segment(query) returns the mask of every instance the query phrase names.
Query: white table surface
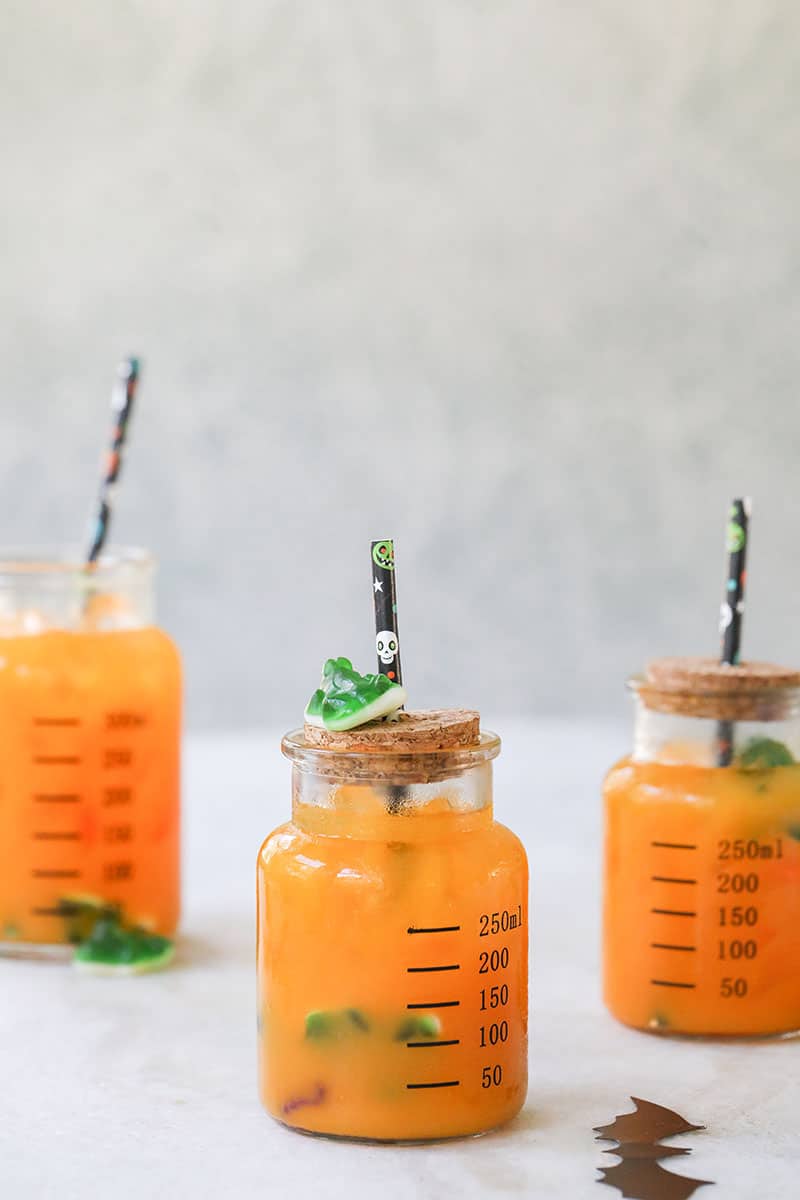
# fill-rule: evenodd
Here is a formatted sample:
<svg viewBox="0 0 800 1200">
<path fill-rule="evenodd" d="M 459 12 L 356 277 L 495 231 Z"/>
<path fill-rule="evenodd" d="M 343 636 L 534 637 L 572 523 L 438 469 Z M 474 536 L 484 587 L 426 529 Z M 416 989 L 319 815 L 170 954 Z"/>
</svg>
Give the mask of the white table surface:
<svg viewBox="0 0 800 1200">
<path fill-rule="evenodd" d="M 275 1125 L 259 1107 L 255 1082 L 254 861 L 260 841 L 289 812 L 289 768 L 277 749 L 277 734 L 189 738 L 185 761 L 184 922 L 178 964 L 169 972 L 124 981 L 83 977 L 63 966 L 0 960 L 0 1195 L 3 1200 L 93 1200 L 185 1195 L 193 1200 L 304 1197 L 347 1198 L 539 1197 L 595 1200 L 620 1194 L 593 1181 L 603 1156 L 591 1128 L 629 1109 L 631 1093 L 668 1105 L 709 1130 L 682 1140 L 694 1153 L 669 1169 L 718 1182 L 696 1196 L 779 1200 L 800 1195 L 800 1041 L 733 1044 L 663 1040 L 627 1030 L 614 1022 L 600 1005 L 598 976 L 600 781 L 604 769 L 625 749 L 628 730 L 599 724 L 547 722 L 525 725 L 496 721 L 506 743 L 496 769 L 495 814 L 524 838 L 532 873 L 531 1082 L 527 1107 L 510 1127 L 481 1139 L 419 1147 L 362 1146 L 304 1137 Z"/>
</svg>

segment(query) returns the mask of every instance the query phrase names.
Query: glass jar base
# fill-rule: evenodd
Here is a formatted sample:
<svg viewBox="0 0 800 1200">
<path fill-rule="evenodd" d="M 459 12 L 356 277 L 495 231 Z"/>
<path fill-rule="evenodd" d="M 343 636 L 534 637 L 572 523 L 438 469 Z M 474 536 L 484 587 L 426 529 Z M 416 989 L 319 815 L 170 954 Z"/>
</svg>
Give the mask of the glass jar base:
<svg viewBox="0 0 800 1200">
<path fill-rule="evenodd" d="M 68 963 L 72 959 L 74 952 L 74 947 L 67 943 L 30 943 L 18 941 L 0 941 L 0 958 L 4 958 Z"/>
<path fill-rule="evenodd" d="M 762 1032 L 733 1032 L 719 1033 L 700 1031 L 688 1031 L 674 1028 L 638 1025 L 618 1017 L 612 1013 L 616 1020 L 627 1028 L 655 1037 L 693 1042 L 703 1041 L 724 1043 L 729 1042 L 752 1042 L 785 1041 L 800 1039 L 800 1028 Z"/>
<path fill-rule="evenodd" d="M 488 1135 L 506 1126 L 520 1114 L 515 1114 L 485 1129 L 457 1134 L 412 1138 L 383 1138 L 355 1135 L 347 1135 L 308 1129 L 287 1122 L 268 1114 L 278 1125 L 291 1132 L 318 1139 L 369 1145 L 400 1146 L 413 1146 L 430 1145 L 477 1139 Z"/>
</svg>

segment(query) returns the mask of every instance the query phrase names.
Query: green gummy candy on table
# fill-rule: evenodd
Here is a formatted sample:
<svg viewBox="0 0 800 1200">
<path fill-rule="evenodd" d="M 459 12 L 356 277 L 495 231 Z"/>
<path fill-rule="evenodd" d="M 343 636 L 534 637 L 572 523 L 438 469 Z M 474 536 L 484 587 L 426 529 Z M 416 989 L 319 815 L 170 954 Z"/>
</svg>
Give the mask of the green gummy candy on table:
<svg viewBox="0 0 800 1200">
<path fill-rule="evenodd" d="M 162 968 L 170 962 L 174 954 L 174 945 L 171 940 L 138 928 L 124 928 L 115 917 L 103 917 L 96 922 L 89 937 L 75 949 L 73 963 L 79 968 L 105 974 L 138 974 Z"/>
<path fill-rule="evenodd" d="M 321 685 L 313 694 L 305 710 L 305 719 L 309 724 L 335 731 L 344 731 L 387 715 L 402 707 L 406 698 L 406 690 L 383 674 L 362 675 L 353 669 L 351 661 L 344 657 L 326 660 Z"/>
<path fill-rule="evenodd" d="M 744 770 L 761 770 L 781 766 L 793 765 L 796 760 L 784 743 L 772 739 L 760 737 L 754 737 L 747 742 L 736 758 L 735 765 Z"/>
</svg>

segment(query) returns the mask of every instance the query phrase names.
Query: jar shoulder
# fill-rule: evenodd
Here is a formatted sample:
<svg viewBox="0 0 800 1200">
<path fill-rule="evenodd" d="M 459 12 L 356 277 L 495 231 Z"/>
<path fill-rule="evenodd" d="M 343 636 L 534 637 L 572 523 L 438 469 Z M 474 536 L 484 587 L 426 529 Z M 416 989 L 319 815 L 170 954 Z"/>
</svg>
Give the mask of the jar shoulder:
<svg viewBox="0 0 800 1200">
<path fill-rule="evenodd" d="M 501 867 L 528 872 L 527 854 L 521 839 L 509 828 L 500 822 L 492 821 L 483 829 L 467 833 L 454 833 L 452 837 L 404 843 L 401 839 L 391 843 L 379 840 L 364 840 L 342 836 L 327 836 L 306 831 L 289 819 L 274 829 L 262 843 L 258 857 L 259 866 L 268 871 L 297 860 L 307 863 L 332 861 L 359 860 L 366 857 L 379 863 L 388 846 L 408 848 L 406 852 L 439 854 L 444 851 L 458 855 L 460 851 L 473 858 L 477 857 L 492 864 L 494 868 Z"/>
<path fill-rule="evenodd" d="M 527 873 L 528 867 L 528 859 L 526 849 L 521 839 L 512 829 L 500 822 L 494 821 L 490 827 L 490 831 L 494 844 L 504 859 L 513 864 L 522 867 Z"/>
<path fill-rule="evenodd" d="M 172 636 L 159 627 L 153 627 L 151 631 L 153 639 L 153 660 L 158 663 L 164 681 L 180 692 L 183 687 L 183 667 L 180 651 Z"/>
<path fill-rule="evenodd" d="M 278 826 L 270 832 L 261 845 L 258 855 L 258 865 L 265 867 L 274 859 L 284 857 L 290 857 L 302 852 L 302 847 L 309 842 L 309 836 L 297 827 L 290 819 Z"/>
</svg>

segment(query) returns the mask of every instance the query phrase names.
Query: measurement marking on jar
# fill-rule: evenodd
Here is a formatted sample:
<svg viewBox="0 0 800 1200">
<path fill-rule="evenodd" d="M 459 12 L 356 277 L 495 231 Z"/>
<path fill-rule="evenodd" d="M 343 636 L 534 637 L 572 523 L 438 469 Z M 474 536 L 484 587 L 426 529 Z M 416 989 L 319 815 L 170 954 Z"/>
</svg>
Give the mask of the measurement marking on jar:
<svg viewBox="0 0 800 1200">
<path fill-rule="evenodd" d="M 460 1045 L 460 1039 L 448 1039 L 448 1040 L 413 1042 L 406 1042 L 406 1048 L 436 1048 L 456 1045 Z"/>
<path fill-rule="evenodd" d="M 460 1006 L 460 1001 L 456 1000 L 451 1000 L 447 1001 L 441 1001 L 422 1003 L 407 1003 L 406 1008 L 415 1010 L 422 1009 L 441 1008 L 456 1007 Z"/>
<path fill-rule="evenodd" d="M 697 948 L 694 946 L 690 946 L 669 944 L 657 943 L 651 943 L 651 948 L 660 949 L 670 951 L 695 952 Z"/>
<path fill-rule="evenodd" d="M 34 801 L 40 803 L 78 803 L 82 798 L 80 794 L 74 793 L 38 793 L 34 795 Z"/>
<path fill-rule="evenodd" d="M 122 787 L 120 788 L 108 788 L 104 790 L 103 806 L 123 805 L 131 803 L 133 797 L 131 788 Z"/>
<path fill-rule="evenodd" d="M 34 878 L 47 879 L 73 879 L 81 877 L 82 871 L 78 869 L 59 869 L 33 869 L 31 873 Z"/>
<path fill-rule="evenodd" d="M 718 844 L 718 860 L 725 861 L 731 859 L 735 860 L 750 859 L 762 859 L 767 860 L 783 858 L 783 841 L 782 837 L 776 837 L 773 843 L 761 842 L 757 839 L 721 839 Z"/>
<path fill-rule="evenodd" d="M 34 726 L 43 727 L 80 727 L 82 723 L 79 717 L 34 717 L 33 722 Z"/>
<path fill-rule="evenodd" d="M 667 910 L 658 908 L 654 908 L 650 910 L 652 914 L 676 916 L 678 917 L 693 918 L 697 915 L 695 911 Z"/>
<path fill-rule="evenodd" d="M 693 983 L 660 980 L 656 979 L 651 979 L 650 981 L 651 985 L 655 986 L 670 987 L 682 989 L 695 989 L 697 985 Z"/>
<path fill-rule="evenodd" d="M 695 879 L 675 877 L 651 876 L 651 881 L 668 883 L 672 884 L 693 885 L 697 885 L 697 880 Z"/>
<path fill-rule="evenodd" d="M 449 964 L 447 965 L 411 967 L 406 968 L 408 973 L 426 973 L 460 970 L 460 964 Z"/>
<path fill-rule="evenodd" d="M 79 756 L 67 755 L 44 755 L 40 756 L 35 756 L 33 761 L 37 765 L 64 766 L 62 765 L 80 765 L 82 761 Z"/>
<path fill-rule="evenodd" d="M 658 841 L 651 841 L 651 847 L 684 850 L 697 850 L 697 844 L 674 843 Z"/>
<path fill-rule="evenodd" d="M 460 1086 L 460 1080 L 447 1081 L 420 1083 L 406 1083 L 406 1089 L 411 1090 L 446 1088 Z"/>
<path fill-rule="evenodd" d="M 131 749 L 127 747 L 114 747 L 105 749 L 103 757 L 102 765 L 104 769 L 112 769 L 129 766 L 133 763 L 133 753 Z"/>
<path fill-rule="evenodd" d="M 103 878 L 107 881 L 128 881 L 132 879 L 134 874 L 134 865 L 132 861 L 106 862 L 103 867 Z"/>
<path fill-rule="evenodd" d="M 486 937 L 515 930 L 522 927 L 522 907 L 520 903 L 515 910 L 508 909 L 500 910 L 490 913 L 480 914 L 479 921 L 480 926 L 479 937 Z"/>
<path fill-rule="evenodd" d="M 457 932 L 461 930 L 461 925 L 452 925 L 454 926 L 432 927 L 408 927 L 407 932 L 409 935 L 418 934 L 430 934 L 450 932 Z"/>
<path fill-rule="evenodd" d="M 77 841 L 81 839 L 81 834 L 77 831 L 36 831 L 31 835 L 35 840 L 52 841 Z"/>
</svg>

